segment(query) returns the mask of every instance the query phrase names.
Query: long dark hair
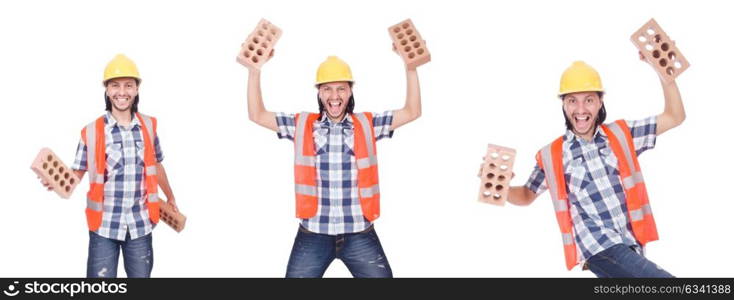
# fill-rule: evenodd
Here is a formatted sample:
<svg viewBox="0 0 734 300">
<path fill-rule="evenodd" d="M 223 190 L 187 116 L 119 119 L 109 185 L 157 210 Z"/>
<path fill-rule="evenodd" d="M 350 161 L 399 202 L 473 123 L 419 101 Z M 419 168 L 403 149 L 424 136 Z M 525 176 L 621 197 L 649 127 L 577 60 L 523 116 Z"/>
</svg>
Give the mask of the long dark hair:
<svg viewBox="0 0 734 300">
<path fill-rule="evenodd" d="M 602 101 L 602 106 L 599 110 L 597 115 L 597 119 L 595 123 L 595 128 L 598 126 L 603 124 L 605 120 L 607 115 L 604 103 Z M 573 127 L 571 123 L 566 114 L 565 109 L 564 111 L 562 107 L 562 110 L 565 121 L 566 128 L 569 130 L 573 130 Z M 596 92 L 599 96 L 600 100 L 601 100 L 603 96 L 603 92 Z M 562 101 L 565 94 L 560 96 L 561 100 L 562 98 Z"/>
<path fill-rule="evenodd" d="M 346 113 L 349 114 L 353 114 L 354 106 L 355 106 L 355 102 L 353 92 L 349 99 L 346 108 Z M 317 99 L 319 110 L 319 118 L 323 117 L 323 114 L 325 110 L 325 107 L 322 102 L 317 91 Z M 352 82 L 349 82 L 350 89 L 352 88 L 353 84 Z M 321 86 L 319 85 L 320 86 L 316 88 L 318 88 Z"/>
</svg>

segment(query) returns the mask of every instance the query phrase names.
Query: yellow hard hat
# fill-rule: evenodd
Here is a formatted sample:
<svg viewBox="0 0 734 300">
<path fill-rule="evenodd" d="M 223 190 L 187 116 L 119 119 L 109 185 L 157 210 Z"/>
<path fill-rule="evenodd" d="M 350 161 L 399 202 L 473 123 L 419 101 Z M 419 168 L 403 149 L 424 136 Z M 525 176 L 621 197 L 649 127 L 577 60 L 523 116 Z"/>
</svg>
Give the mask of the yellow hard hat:
<svg viewBox="0 0 734 300">
<path fill-rule="evenodd" d="M 142 80 L 139 73 L 135 63 L 130 59 L 126 56 L 122 54 L 117 54 L 107 65 L 104 72 L 103 83 L 104 85 L 110 79 L 126 77 L 131 77 L 137 79 L 139 85 Z"/>
<path fill-rule="evenodd" d="M 343 81 L 354 82 L 351 70 L 347 63 L 335 56 L 330 56 L 322 63 L 321 63 L 317 71 L 316 78 L 316 84 L 317 86 L 324 83 L 333 82 Z"/>
<path fill-rule="evenodd" d="M 563 72 L 560 83 L 559 96 L 571 93 L 580 92 L 587 92 L 591 91 L 602 92 L 604 91 L 602 85 L 600 76 L 594 68 L 582 61 L 576 61 Z"/>
</svg>

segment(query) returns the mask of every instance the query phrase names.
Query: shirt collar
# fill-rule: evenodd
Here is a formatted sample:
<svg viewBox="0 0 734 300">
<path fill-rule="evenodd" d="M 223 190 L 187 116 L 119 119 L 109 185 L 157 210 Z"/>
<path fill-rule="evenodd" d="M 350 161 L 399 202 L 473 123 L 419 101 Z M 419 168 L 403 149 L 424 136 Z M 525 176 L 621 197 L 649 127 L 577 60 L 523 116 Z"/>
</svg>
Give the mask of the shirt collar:
<svg viewBox="0 0 734 300">
<path fill-rule="evenodd" d="M 573 144 L 574 143 L 579 143 L 583 142 L 588 143 L 580 137 L 576 136 L 572 130 L 567 129 L 565 134 L 564 136 L 564 140 Z M 601 128 L 601 126 L 597 126 L 595 133 L 592 138 L 592 142 L 602 142 L 606 141 L 607 137 L 605 132 Z"/>
<path fill-rule="evenodd" d="M 106 128 L 107 127 L 112 127 L 119 126 L 117 120 L 112 116 L 111 112 L 107 111 L 105 115 Z M 137 115 L 133 115 L 130 125 L 131 128 L 140 125 Z"/>
<path fill-rule="evenodd" d="M 319 124 L 323 127 L 328 127 L 338 124 L 342 125 L 343 127 L 350 128 L 352 127 L 353 120 L 351 114 L 347 113 L 342 120 L 338 122 L 335 124 L 334 123 L 326 114 L 327 113 L 323 113 L 320 120 L 319 119 Z"/>
</svg>

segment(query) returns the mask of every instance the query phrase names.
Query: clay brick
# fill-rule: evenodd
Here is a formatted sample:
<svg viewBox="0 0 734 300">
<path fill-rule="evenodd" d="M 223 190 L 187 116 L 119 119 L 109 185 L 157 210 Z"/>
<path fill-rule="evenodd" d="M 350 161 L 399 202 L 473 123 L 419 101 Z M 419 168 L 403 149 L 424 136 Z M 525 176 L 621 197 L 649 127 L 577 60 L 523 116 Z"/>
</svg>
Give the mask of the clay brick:
<svg viewBox="0 0 734 300">
<path fill-rule="evenodd" d="M 431 61 L 430 53 L 427 48 L 425 42 L 420 35 L 410 19 L 408 19 L 388 28 L 388 31 L 393 41 L 393 44 L 404 61 L 409 68 L 414 68 Z"/>
<path fill-rule="evenodd" d="M 242 45 L 242 47 L 238 55 L 238 59 L 240 62 L 256 68 L 260 69 L 274 48 L 275 43 L 278 41 L 282 34 L 282 30 L 265 19 L 261 19 L 255 28 Z"/>
<path fill-rule="evenodd" d="M 160 220 L 161 220 L 175 230 L 175 231 L 180 232 L 184 229 L 186 221 L 186 216 L 185 216 L 179 212 L 175 212 L 172 205 L 171 205 L 166 201 L 160 197 Z"/>
<path fill-rule="evenodd" d="M 645 58 L 654 67 L 656 71 L 665 82 L 671 82 L 679 75 L 689 67 L 689 63 L 679 50 L 675 44 L 657 23 L 654 19 L 651 19 L 631 36 L 631 40 L 639 50 Z"/>
<path fill-rule="evenodd" d="M 479 193 L 479 201 L 482 202 L 501 206 L 505 204 L 509 191 L 510 186 L 509 184 L 512 177 L 512 173 L 516 152 L 514 149 L 491 144 L 489 144 L 486 156 L 479 175 L 481 182 Z"/>
<path fill-rule="evenodd" d="M 48 148 L 42 148 L 31 165 L 31 169 L 41 178 L 45 181 L 48 182 L 55 192 L 64 199 L 68 199 L 77 185 L 79 184 L 80 180 L 71 169 Z"/>
</svg>

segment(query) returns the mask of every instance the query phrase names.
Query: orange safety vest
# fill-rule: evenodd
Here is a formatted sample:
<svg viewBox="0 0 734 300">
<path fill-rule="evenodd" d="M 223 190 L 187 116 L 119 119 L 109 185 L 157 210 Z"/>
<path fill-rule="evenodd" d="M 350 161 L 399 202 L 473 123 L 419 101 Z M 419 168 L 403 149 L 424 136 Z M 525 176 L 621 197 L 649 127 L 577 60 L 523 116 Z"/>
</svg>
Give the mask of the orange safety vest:
<svg viewBox="0 0 734 300">
<path fill-rule="evenodd" d="M 106 148 L 104 126 L 105 128 L 104 116 L 100 116 L 96 121 L 92 122 L 82 129 L 81 134 L 82 139 L 87 148 L 87 168 L 89 175 L 90 190 L 87 194 L 87 206 L 85 211 L 88 225 L 90 231 L 97 231 L 102 223 L 102 219 L 104 198 L 104 183 L 106 167 Z M 157 223 L 159 219 L 159 203 L 157 193 L 157 178 L 156 161 L 153 142 L 156 135 L 157 121 L 155 118 L 138 113 L 136 115 L 142 128 L 144 144 L 144 175 L 147 192 L 147 199 L 146 200 L 150 218 L 153 223 Z"/>
<path fill-rule="evenodd" d="M 627 204 L 628 216 L 632 226 L 633 234 L 639 243 L 644 246 L 648 242 L 658 240 L 658 234 L 650 206 L 647 193 L 630 130 L 624 120 L 619 120 L 607 125 L 602 125 L 602 130 L 606 133 L 612 150 L 618 161 L 618 168 L 624 189 Z M 566 265 L 569 271 L 578 263 L 577 253 L 568 198 L 568 192 L 565 181 L 563 165 L 563 137 L 560 137 L 550 144 L 541 149 L 536 156 L 537 163 L 544 171 L 548 188 L 552 198 L 558 224 L 562 234 Z"/>
<path fill-rule="evenodd" d="M 296 204 L 296 217 L 304 219 L 310 218 L 316 215 L 318 206 L 317 179 L 316 156 L 313 135 L 313 123 L 318 120 L 320 114 L 304 112 L 296 115 L 295 119 L 296 125 L 296 134 L 294 139 L 295 149 L 295 182 Z M 364 217 L 370 221 L 376 220 L 380 214 L 378 174 L 375 137 L 371 113 L 354 113 L 353 117 L 354 131 L 354 147 L 357 169 L 359 199 Z"/>
</svg>

